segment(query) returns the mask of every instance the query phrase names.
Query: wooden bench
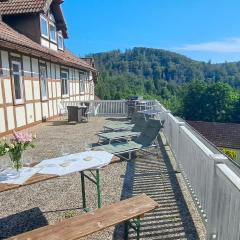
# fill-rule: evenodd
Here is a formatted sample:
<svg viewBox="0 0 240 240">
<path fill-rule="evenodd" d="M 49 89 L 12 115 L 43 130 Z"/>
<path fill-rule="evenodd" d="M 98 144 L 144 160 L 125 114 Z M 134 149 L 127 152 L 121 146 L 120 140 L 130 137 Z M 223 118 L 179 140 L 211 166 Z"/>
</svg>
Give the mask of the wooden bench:
<svg viewBox="0 0 240 240">
<path fill-rule="evenodd" d="M 140 239 L 140 220 L 144 215 L 146 213 L 155 209 L 159 207 L 158 203 L 153 200 L 145 194 L 139 195 L 119 202 L 85 214 L 67 219 L 61 222 L 54 225 L 50 225 L 28 232 L 21 234 L 9 239 L 16 240 L 76 240 L 104 229 L 121 223 L 125 223 L 125 239 L 128 239 L 128 230 L 131 226 L 137 233 L 137 239 Z"/>
</svg>

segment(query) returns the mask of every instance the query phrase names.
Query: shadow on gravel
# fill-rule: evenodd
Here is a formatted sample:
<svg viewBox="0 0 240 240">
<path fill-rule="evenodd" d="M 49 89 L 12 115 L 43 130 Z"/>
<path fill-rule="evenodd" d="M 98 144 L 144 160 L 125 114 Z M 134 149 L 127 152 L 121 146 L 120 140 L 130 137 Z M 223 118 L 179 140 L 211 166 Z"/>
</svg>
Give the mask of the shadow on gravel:
<svg viewBox="0 0 240 240">
<path fill-rule="evenodd" d="M 43 214 L 39 208 L 34 208 L 27 210 L 1 219 L 0 220 L 0 239 L 4 239 L 7 238 L 38 228 L 48 225 L 48 223 L 46 219 L 43 215 Z"/>
<path fill-rule="evenodd" d="M 194 240 L 199 239 L 197 232 L 182 193 L 175 173 L 161 140 L 160 141 L 160 151 L 158 156 L 152 154 L 144 153 L 138 154 L 138 157 L 133 161 L 128 162 L 126 172 L 124 178 L 124 183 L 121 198 L 122 200 L 138 194 L 145 193 L 159 203 L 161 207 L 154 211 L 146 214 L 142 220 L 141 231 L 141 239 L 163 239 L 167 240 L 188 239 Z M 114 240 L 119 240 L 123 239 L 124 228 L 123 225 L 118 225 L 115 229 L 113 237 Z M 134 231 L 130 230 L 129 235 L 129 239 L 136 239 Z M 157 154 L 157 149 L 153 150 Z"/>
</svg>

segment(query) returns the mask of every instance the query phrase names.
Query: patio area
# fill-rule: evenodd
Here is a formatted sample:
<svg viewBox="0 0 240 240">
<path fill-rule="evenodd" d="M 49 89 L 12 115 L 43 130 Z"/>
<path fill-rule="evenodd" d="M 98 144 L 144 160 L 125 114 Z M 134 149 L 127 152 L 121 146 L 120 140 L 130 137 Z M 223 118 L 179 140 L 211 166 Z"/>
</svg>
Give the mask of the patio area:
<svg viewBox="0 0 240 240">
<path fill-rule="evenodd" d="M 160 149 L 153 149 L 155 155 L 143 153 L 138 153 L 135 159 L 128 162 L 124 161 L 108 165 L 101 172 L 102 201 L 104 206 L 141 193 L 145 193 L 160 204 L 160 208 L 146 215 L 142 222 L 141 235 L 142 239 L 164 239 L 168 240 L 181 239 L 205 239 L 205 228 L 195 206 L 181 174 L 177 174 L 174 170 L 174 160 L 168 146 L 164 145 L 164 139 L 159 139 Z M 80 174 L 76 173 L 12 190 L 0 193 L 0 239 L 4 239 L 16 235 L 25 231 L 34 229 L 48 224 L 52 224 L 61 221 L 62 219 L 83 213 L 80 178 Z M 102 130 L 104 124 L 111 120 L 100 117 L 96 118 L 91 118 L 88 123 L 68 124 L 65 118 L 48 122 L 30 129 L 28 131 L 38 134 L 35 143 L 36 147 L 26 153 L 36 162 L 51 158 L 60 156 L 67 153 L 75 153 L 83 151 L 87 143 L 96 143 L 98 139 L 96 133 Z M 118 240 L 123 239 L 123 226 L 117 226 L 97 234 L 90 236 L 86 239 L 103 240 L 113 239 Z M 97 196 L 95 187 L 92 183 L 87 181 L 86 188 L 88 206 L 93 209 L 97 208 Z M 135 239 L 133 232 L 130 239 Z"/>
</svg>

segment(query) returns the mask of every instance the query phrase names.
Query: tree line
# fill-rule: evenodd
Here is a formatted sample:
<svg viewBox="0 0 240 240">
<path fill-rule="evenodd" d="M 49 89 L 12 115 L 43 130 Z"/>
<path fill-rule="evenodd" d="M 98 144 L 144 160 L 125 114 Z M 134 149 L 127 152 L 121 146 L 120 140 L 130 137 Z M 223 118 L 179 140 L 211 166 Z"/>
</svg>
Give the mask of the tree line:
<svg viewBox="0 0 240 240">
<path fill-rule="evenodd" d="M 135 48 L 122 52 L 118 50 L 108 52 L 89 55 L 94 58 L 97 68 L 101 72 L 96 87 L 96 94 L 102 99 L 121 99 L 126 98 L 130 95 L 141 95 L 147 98 L 156 98 L 162 102 L 175 113 L 189 120 L 197 120 L 227 122 L 240 122 L 239 115 L 240 99 L 239 95 L 240 83 L 240 62 L 232 63 L 214 64 L 196 61 L 190 59 L 184 56 L 168 51 L 156 49 L 142 48 Z"/>
</svg>

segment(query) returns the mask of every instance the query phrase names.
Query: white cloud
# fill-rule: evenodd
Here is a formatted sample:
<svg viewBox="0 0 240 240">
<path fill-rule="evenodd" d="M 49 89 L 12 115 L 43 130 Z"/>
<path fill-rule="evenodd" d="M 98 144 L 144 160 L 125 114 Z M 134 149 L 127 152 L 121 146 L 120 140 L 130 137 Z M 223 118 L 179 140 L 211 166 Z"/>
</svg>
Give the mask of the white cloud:
<svg viewBox="0 0 240 240">
<path fill-rule="evenodd" d="M 193 51 L 206 52 L 225 53 L 240 53 L 240 37 L 238 38 L 231 38 L 225 39 L 221 41 L 214 41 L 196 44 L 186 44 L 182 46 L 173 48 L 174 50 L 187 51 Z"/>
</svg>

